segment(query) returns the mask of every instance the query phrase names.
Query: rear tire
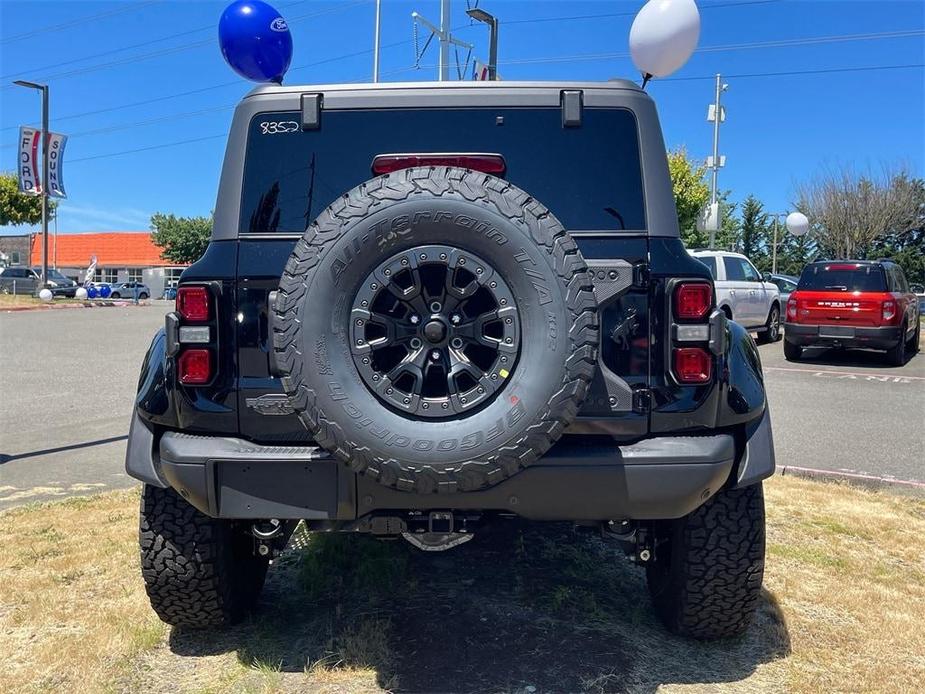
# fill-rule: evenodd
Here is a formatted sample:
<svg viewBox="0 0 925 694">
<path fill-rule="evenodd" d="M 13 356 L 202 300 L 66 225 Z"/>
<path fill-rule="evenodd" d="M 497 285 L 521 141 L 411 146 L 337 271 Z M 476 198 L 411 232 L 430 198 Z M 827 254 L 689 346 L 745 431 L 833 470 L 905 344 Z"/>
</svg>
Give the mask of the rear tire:
<svg viewBox="0 0 925 694">
<path fill-rule="evenodd" d="M 907 345 L 906 350 L 909 354 L 914 354 L 918 353 L 919 349 L 921 326 L 921 319 L 919 319 L 916 329 L 912 337 Z"/>
<path fill-rule="evenodd" d="M 762 485 L 758 483 L 741 489 L 724 489 L 688 516 L 667 523 L 655 551 L 655 560 L 647 568 L 647 581 L 655 610 L 668 629 L 674 633 L 701 639 L 715 639 L 739 635 L 747 629 L 760 599 L 765 555 L 765 517 Z"/>
<path fill-rule="evenodd" d="M 138 299 L 141 300 L 146 300 L 150 297 L 149 296 L 148 294 L 143 292 L 144 293 L 139 294 Z"/>
<path fill-rule="evenodd" d="M 172 490 L 146 485 L 143 489 L 140 518 L 140 541 L 142 574 L 152 607 L 163 621 L 174 626 L 203 627 L 219 627 L 236 623 L 252 608 L 263 586 L 269 560 L 253 555 L 253 540 L 230 521 L 211 518 L 201 513 Z"/>
<path fill-rule="evenodd" d="M 785 339 L 784 344 L 784 354 L 787 361 L 795 362 L 801 359 L 803 348 Z"/>
<path fill-rule="evenodd" d="M 773 305 L 770 311 L 764 329 L 758 333 L 758 344 L 766 344 L 776 342 L 780 340 L 782 335 L 780 328 L 780 309 L 778 305 Z"/>
<path fill-rule="evenodd" d="M 907 341 L 904 336 L 906 332 L 906 324 L 904 323 L 901 328 L 900 333 L 900 338 L 895 346 L 887 350 L 886 355 L 887 361 L 890 365 L 900 367 L 904 365 L 906 361 Z"/>
</svg>

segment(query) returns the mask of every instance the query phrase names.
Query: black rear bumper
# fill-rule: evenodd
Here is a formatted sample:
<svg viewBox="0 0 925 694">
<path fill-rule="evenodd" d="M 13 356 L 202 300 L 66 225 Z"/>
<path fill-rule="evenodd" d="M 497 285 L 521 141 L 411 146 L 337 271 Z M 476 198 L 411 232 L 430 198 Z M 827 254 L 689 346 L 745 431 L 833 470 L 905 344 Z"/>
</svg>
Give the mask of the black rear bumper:
<svg viewBox="0 0 925 694">
<path fill-rule="evenodd" d="M 126 464 L 128 474 L 147 483 L 174 488 L 195 507 L 213 517 L 244 519 L 267 518 L 348 521 L 379 512 L 396 511 L 463 510 L 512 513 L 534 520 L 597 521 L 616 519 L 667 519 L 687 515 L 728 482 L 731 475 L 739 486 L 755 483 L 774 473 L 774 458 L 769 415 L 765 412 L 749 429 L 743 441 L 728 433 L 705 436 L 664 436 L 621 446 L 606 438 L 566 436 L 538 462 L 501 483 L 484 490 L 446 495 L 423 495 L 393 490 L 351 471 L 315 446 L 262 446 L 237 438 L 165 432 L 156 443 L 154 435 L 136 414 L 131 428 Z"/>
<path fill-rule="evenodd" d="M 867 327 L 793 324 L 788 322 L 785 326 L 785 339 L 790 343 L 804 347 L 820 346 L 827 347 L 867 348 L 884 350 L 894 347 L 899 341 L 901 337 L 901 330 L 900 326 Z"/>
</svg>

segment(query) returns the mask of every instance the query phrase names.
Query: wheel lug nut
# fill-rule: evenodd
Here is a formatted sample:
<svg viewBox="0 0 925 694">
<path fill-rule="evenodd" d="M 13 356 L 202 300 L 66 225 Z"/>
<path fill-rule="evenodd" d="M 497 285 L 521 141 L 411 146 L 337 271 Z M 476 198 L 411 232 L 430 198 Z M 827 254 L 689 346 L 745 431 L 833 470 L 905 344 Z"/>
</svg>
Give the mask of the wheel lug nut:
<svg viewBox="0 0 925 694">
<path fill-rule="evenodd" d="M 412 314 L 410 317 L 410 322 L 415 325 L 419 324 L 420 319 L 416 314 Z"/>
<path fill-rule="evenodd" d="M 431 355 L 430 355 L 432 360 L 439 360 L 441 356 L 439 351 L 437 350 L 432 350 Z"/>
<path fill-rule="evenodd" d="M 453 314 L 451 317 L 451 321 L 455 326 L 455 324 L 459 324 L 461 320 L 461 317 L 457 314 Z"/>
</svg>

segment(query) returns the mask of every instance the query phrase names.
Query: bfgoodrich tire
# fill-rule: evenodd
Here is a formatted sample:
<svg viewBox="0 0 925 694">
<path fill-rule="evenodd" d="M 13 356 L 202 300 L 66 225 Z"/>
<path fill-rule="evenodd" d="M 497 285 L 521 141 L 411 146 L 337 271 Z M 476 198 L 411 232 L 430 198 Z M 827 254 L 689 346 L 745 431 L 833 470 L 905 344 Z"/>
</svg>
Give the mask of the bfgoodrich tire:
<svg viewBox="0 0 925 694">
<path fill-rule="evenodd" d="M 655 559 L 647 568 L 647 580 L 655 610 L 671 632 L 700 639 L 714 639 L 738 635 L 748 627 L 759 601 L 763 577 L 765 550 L 765 517 L 761 483 L 740 489 L 724 489 L 688 516 L 665 524 L 655 550 Z"/>
<path fill-rule="evenodd" d="M 275 357 L 291 404 L 317 441 L 351 468 L 393 488 L 428 493 L 472 490 L 491 486 L 539 459 L 575 418 L 595 369 L 599 327 L 591 278 L 576 245 L 549 210 L 513 185 L 491 176 L 457 168 L 436 167 L 409 169 L 368 181 L 338 199 L 313 222 L 294 249 L 280 282 L 273 327 Z M 474 332 L 476 310 L 458 296 L 479 291 L 498 333 L 489 338 L 485 325 Z M 378 367 L 388 359 L 372 349 L 375 343 L 393 345 L 400 357 L 392 370 Z M 496 345 L 481 366 L 469 343 Z M 386 337 L 371 338 L 365 330 L 379 321 Z M 388 302 L 400 295 L 394 309 L 377 308 L 386 288 Z M 412 370 L 410 378 L 393 370 Z M 469 379 L 455 377 L 468 370 Z"/>
<path fill-rule="evenodd" d="M 237 622 L 252 608 L 262 588 L 269 560 L 254 555 L 252 539 L 230 521 L 211 518 L 202 514 L 172 490 L 144 485 L 140 517 L 140 542 L 142 574 L 151 605 L 162 621 L 174 626 L 205 627 L 222 627 Z"/>
</svg>

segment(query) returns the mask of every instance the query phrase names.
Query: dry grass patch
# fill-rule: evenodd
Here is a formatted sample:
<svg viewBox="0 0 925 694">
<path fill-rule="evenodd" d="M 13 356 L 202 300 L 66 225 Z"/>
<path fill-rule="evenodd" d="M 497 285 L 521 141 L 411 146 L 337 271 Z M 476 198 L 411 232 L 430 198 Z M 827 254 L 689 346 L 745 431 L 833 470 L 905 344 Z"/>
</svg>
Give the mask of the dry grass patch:
<svg viewBox="0 0 925 694">
<path fill-rule="evenodd" d="M 766 592 L 755 625 L 742 639 L 706 644 L 670 637 L 652 617 L 641 572 L 596 537 L 572 534 L 566 526 L 517 526 L 438 555 L 415 552 L 403 542 L 383 543 L 352 536 L 321 536 L 305 540 L 272 568 L 262 607 L 250 621 L 221 633 L 164 628 L 149 609 L 139 577 L 135 534 L 137 494 L 125 491 L 0 513 L 0 651 L 7 655 L 0 676 L 0 691 L 308 692 L 439 691 L 467 692 L 626 691 L 916 691 L 925 679 L 925 501 L 792 478 L 775 478 L 766 484 L 769 518 Z"/>
</svg>

